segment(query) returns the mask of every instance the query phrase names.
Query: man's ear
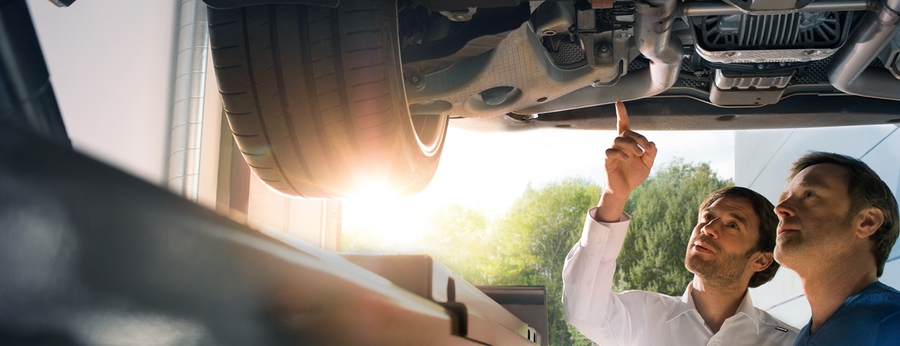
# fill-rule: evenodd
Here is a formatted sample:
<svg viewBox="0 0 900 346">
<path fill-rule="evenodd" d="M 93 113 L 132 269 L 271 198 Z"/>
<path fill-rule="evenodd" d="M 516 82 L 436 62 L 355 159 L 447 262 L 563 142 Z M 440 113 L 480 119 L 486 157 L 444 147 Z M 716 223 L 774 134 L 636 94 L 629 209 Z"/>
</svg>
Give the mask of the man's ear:
<svg viewBox="0 0 900 346">
<path fill-rule="evenodd" d="M 868 207 L 862 209 L 858 214 L 856 220 L 857 220 L 856 235 L 861 238 L 868 238 L 880 228 L 884 221 L 884 213 L 880 208 L 874 207 Z"/>
<path fill-rule="evenodd" d="M 759 272 L 763 271 L 769 267 L 774 261 L 773 252 L 756 252 L 755 257 L 751 262 L 751 266 L 754 272 Z"/>
</svg>

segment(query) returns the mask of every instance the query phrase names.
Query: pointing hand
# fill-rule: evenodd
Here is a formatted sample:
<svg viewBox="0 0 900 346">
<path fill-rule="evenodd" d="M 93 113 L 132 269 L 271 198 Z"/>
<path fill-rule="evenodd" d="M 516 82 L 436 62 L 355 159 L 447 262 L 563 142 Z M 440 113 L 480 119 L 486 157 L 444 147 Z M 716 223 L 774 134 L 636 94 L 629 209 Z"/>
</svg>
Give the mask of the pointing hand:
<svg viewBox="0 0 900 346">
<path fill-rule="evenodd" d="M 626 108 L 622 102 L 616 102 L 618 136 L 611 147 L 606 150 L 606 154 L 607 192 L 615 194 L 624 199 L 638 186 L 646 180 L 653 165 L 657 153 L 657 149 L 654 143 L 649 141 L 642 135 L 631 130 Z"/>
</svg>

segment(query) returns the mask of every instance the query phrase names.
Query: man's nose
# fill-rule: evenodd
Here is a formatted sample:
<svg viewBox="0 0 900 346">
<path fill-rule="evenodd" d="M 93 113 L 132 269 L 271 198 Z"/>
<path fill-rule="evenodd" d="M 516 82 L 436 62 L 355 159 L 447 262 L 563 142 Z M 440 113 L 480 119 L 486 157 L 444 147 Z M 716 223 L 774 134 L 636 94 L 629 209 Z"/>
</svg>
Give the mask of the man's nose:
<svg viewBox="0 0 900 346">
<path fill-rule="evenodd" d="M 795 215 L 795 212 L 792 207 L 790 198 L 786 198 L 780 202 L 775 206 L 774 210 L 777 216 L 780 218 L 790 217 Z"/>
<path fill-rule="evenodd" d="M 701 228 L 701 233 L 713 238 L 717 238 L 718 236 L 718 231 L 716 228 L 719 221 L 718 219 L 713 219 L 707 223 L 702 227 Z"/>
</svg>

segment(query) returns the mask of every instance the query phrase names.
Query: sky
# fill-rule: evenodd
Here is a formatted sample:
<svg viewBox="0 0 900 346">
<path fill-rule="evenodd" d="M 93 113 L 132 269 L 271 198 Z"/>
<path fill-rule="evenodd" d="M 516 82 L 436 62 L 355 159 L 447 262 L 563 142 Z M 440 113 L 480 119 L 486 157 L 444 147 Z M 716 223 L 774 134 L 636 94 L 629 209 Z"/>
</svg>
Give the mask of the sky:
<svg viewBox="0 0 900 346">
<path fill-rule="evenodd" d="M 343 234 L 351 234 L 364 229 L 368 232 L 376 232 L 378 238 L 396 244 L 399 251 L 414 251 L 420 236 L 429 226 L 429 219 L 445 207 L 454 203 L 479 210 L 493 217 L 500 217 L 530 184 L 536 188 L 565 178 L 585 178 L 603 186 L 604 181 L 603 162 L 605 149 L 609 147 L 615 137 L 615 131 L 561 129 L 557 128 L 510 132 L 476 132 L 451 126 L 448 132 L 440 163 L 432 182 L 420 193 L 406 197 L 345 200 L 343 206 Z M 734 178 L 734 131 L 642 131 L 635 129 L 657 144 L 659 151 L 655 168 L 663 166 L 679 156 L 689 162 L 708 162 L 720 178 Z"/>
</svg>

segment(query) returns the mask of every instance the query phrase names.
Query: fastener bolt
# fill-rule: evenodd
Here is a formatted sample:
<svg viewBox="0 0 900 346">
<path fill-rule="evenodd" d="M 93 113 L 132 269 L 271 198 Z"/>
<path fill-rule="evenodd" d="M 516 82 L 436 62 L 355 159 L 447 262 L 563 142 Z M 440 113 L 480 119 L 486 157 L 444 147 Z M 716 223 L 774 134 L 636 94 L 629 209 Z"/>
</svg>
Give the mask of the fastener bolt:
<svg viewBox="0 0 900 346">
<path fill-rule="evenodd" d="M 599 59 L 604 60 L 609 59 L 611 56 L 611 47 L 607 44 L 603 44 L 598 47 L 597 48 L 596 54 Z"/>
<path fill-rule="evenodd" d="M 418 74 L 414 74 L 408 77 L 408 82 L 413 88 L 417 90 L 421 90 L 424 89 L 425 83 L 424 78 L 423 78 Z"/>
</svg>

